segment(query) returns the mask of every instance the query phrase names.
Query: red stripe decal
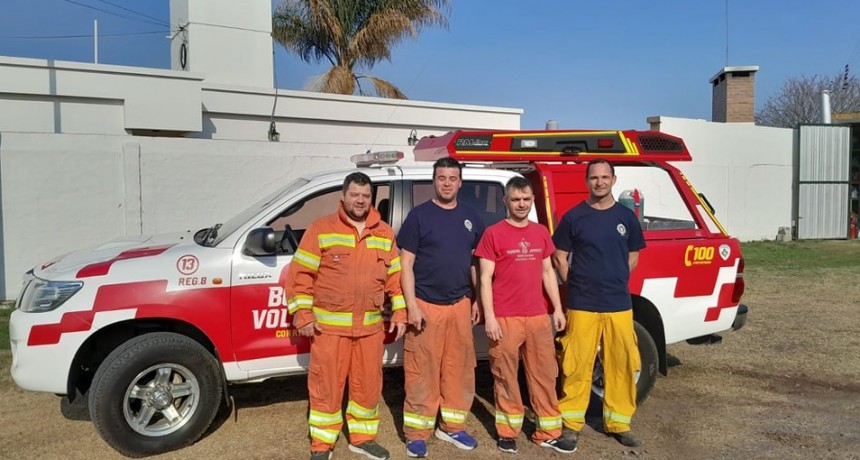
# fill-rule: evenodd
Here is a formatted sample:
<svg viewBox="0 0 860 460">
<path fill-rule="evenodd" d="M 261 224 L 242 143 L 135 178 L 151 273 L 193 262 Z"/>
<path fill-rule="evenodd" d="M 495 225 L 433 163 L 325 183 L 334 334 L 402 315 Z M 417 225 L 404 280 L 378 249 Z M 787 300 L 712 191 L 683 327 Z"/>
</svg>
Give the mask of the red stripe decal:
<svg viewBox="0 0 860 460">
<path fill-rule="evenodd" d="M 113 263 L 120 260 L 147 257 L 158 255 L 164 252 L 176 244 L 168 244 L 166 245 L 132 249 L 121 253 L 109 260 L 95 263 L 86 266 L 79 270 L 76 276 L 78 278 L 82 278 L 107 275 Z"/>
<path fill-rule="evenodd" d="M 737 305 L 732 303 L 731 298 L 734 287 L 733 283 L 723 284 L 720 290 L 717 301 L 718 305 L 707 309 L 704 321 L 706 322 L 710 322 L 719 320 L 721 313 L 723 309 L 736 307 Z"/>
<path fill-rule="evenodd" d="M 229 309 L 229 287 L 186 290 L 166 292 L 168 280 L 156 280 L 151 281 L 99 286 L 92 310 L 65 313 L 58 323 L 32 326 L 28 339 L 28 346 L 59 344 L 61 334 L 91 330 L 95 313 L 101 312 L 136 309 L 135 318 L 164 318 L 188 323 L 198 328 L 211 340 L 226 362 L 232 356 L 230 352 Z"/>
</svg>

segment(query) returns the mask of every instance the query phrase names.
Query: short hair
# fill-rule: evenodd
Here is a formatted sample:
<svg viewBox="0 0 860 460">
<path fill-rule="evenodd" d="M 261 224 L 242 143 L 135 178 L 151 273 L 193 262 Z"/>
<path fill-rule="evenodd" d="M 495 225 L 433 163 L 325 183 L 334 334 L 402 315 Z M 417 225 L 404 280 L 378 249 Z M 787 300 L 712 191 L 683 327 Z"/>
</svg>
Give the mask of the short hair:
<svg viewBox="0 0 860 460">
<path fill-rule="evenodd" d="M 344 193 L 349 189 L 350 184 L 354 183 L 361 186 L 365 185 L 369 185 L 372 183 L 370 178 L 367 174 L 359 172 L 353 172 L 346 176 L 343 182 L 342 190 Z"/>
<path fill-rule="evenodd" d="M 505 186 L 505 194 L 509 196 L 514 189 L 519 190 L 532 189 L 531 183 L 525 178 L 521 176 L 515 176 L 508 181 Z"/>
<path fill-rule="evenodd" d="M 602 159 L 596 159 L 591 161 L 587 163 L 586 174 L 586 181 L 590 174 L 591 166 L 599 164 L 605 164 L 609 166 L 612 176 L 615 176 L 615 171 L 614 167 L 610 162 L 606 160 L 601 158 Z"/>
<path fill-rule="evenodd" d="M 462 177 L 462 171 L 463 167 L 461 163 L 454 159 L 450 157 L 442 157 L 435 161 L 433 165 L 433 176 L 435 179 L 438 168 L 457 168 L 459 172 L 461 179 Z"/>
</svg>

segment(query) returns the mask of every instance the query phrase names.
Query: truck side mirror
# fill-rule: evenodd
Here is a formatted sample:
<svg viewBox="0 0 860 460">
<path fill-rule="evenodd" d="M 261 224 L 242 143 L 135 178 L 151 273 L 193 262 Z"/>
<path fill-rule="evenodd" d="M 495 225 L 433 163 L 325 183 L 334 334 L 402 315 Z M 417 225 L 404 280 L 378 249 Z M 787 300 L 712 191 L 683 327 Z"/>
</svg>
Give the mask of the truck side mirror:
<svg viewBox="0 0 860 460">
<path fill-rule="evenodd" d="M 251 230 L 246 238 L 243 248 L 243 254 L 250 256 L 265 256 L 274 255 L 276 248 L 275 233 L 273 229 L 269 227 L 256 228 Z"/>
</svg>

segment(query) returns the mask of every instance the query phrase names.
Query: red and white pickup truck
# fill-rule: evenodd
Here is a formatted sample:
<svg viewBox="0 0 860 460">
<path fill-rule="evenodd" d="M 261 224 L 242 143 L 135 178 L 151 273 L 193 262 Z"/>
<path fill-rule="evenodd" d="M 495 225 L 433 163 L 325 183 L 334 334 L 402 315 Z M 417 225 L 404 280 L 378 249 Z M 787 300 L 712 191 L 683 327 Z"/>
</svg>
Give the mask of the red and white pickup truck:
<svg viewBox="0 0 860 460">
<path fill-rule="evenodd" d="M 309 343 L 293 329 L 283 287 L 288 265 L 302 233 L 315 218 L 336 211 L 346 170 L 299 178 L 260 200 L 230 220 L 201 230 L 113 241 L 48 260 L 28 271 L 10 323 L 13 380 L 23 389 L 64 395 L 65 414 L 84 408 L 101 437 L 118 452 L 135 457 L 182 448 L 200 438 L 227 399 L 230 385 L 307 372 Z M 488 225 L 504 218 L 503 191 L 508 178 L 520 174 L 532 181 L 537 198 L 532 217 L 553 231 L 562 214 L 587 196 L 584 161 L 600 157 L 614 162 L 619 180 L 615 191 L 627 189 L 621 201 L 638 211 L 647 243 L 630 283 L 643 370 L 637 382 L 640 401 L 652 387 L 658 371 L 666 374 L 666 344 L 688 340 L 691 344 L 717 341 L 715 333 L 744 326 L 748 307 L 739 303 L 744 289 L 741 245 L 722 228 L 709 204 L 670 162 L 692 160 L 682 140 L 662 133 L 635 131 L 458 131 L 421 140 L 415 149 L 416 160 L 433 160 L 446 154 L 466 163 L 459 200 L 477 208 Z M 360 169 L 372 178 L 374 204 L 396 231 L 412 207 L 432 197 L 431 166 L 401 167 L 394 163 L 400 152 L 358 157 Z M 388 340 L 383 364 L 398 365 L 402 357 L 402 344 Z M 486 356 L 486 338 L 480 325 L 474 331 L 479 354 Z M 601 377 L 598 360 L 594 389 L 600 395 Z"/>
</svg>

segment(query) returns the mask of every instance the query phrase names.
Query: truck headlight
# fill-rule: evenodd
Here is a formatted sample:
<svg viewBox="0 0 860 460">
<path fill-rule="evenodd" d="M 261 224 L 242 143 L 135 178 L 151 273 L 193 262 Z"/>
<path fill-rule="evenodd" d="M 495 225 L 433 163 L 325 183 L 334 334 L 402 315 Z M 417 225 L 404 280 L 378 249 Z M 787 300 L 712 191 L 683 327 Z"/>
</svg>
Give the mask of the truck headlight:
<svg viewBox="0 0 860 460">
<path fill-rule="evenodd" d="M 21 311 L 33 313 L 50 311 L 57 308 L 82 288 L 84 282 L 76 281 L 53 281 L 43 280 L 39 278 L 32 278 L 24 289 L 18 303 L 18 307 Z"/>
</svg>

